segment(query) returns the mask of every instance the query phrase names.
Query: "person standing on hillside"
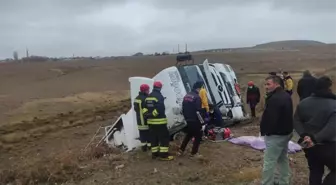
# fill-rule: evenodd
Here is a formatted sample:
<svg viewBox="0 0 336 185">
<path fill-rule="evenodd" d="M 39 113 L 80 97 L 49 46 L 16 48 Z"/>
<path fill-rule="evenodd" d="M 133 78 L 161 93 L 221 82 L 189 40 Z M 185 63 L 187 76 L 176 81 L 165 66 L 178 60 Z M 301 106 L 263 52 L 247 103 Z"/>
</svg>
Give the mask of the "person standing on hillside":
<svg viewBox="0 0 336 185">
<path fill-rule="evenodd" d="M 258 87 L 254 85 L 254 83 L 255 82 L 252 81 L 248 82 L 248 85 L 246 99 L 246 103 L 249 104 L 252 116 L 254 118 L 256 117 L 256 113 L 255 109 L 257 105 L 260 101 L 260 92 Z"/>
<path fill-rule="evenodd" d="M 194 137 L 195 139 L 193 143 L 193 145 L 191 153 L 191 157 L 203 157 L 198 153 L 200 142 L 201 142 L 202 132 L 202 122 L 204 122 L 200 114 L 202 110 L 201 103 L 201 99 L 199 95 L 199 91 L 200 91 L 203 85 L 203 82 L 196 82 L 193 86 L 193 90 L 185 95 L 183 99 L 182 108 L 182 112 L 185 119 L 187 123 L 187 133 L 180 147 L 180 149 L 177 155 L 182 155 L 184 152 L 189 141 Z"/>
<path fill-rule="evenodd" d="M 336 167 L 336 158 L 335 160 L 336 152 L 336 95 L 331 92 L 332 81 L 327 75 L 317 80 L 315 89 L 313 95 L 301 101 L 297 107 L 294 117 L 294 127 L 296 131 L 300 136 L 298 143 L 300 143 L 305 147 L 304 149 L 305 155 L 307 159 L 310 172 L 309 179 L 309 185 L 336 185 L 336 173 L 335 175 Z M 329 168 L 330 172 L 325 178 L 322 184 L 322 180 L 325 166 Z"/>
<path fill-rule="evenodd" d="M 274 173 L 277 166 L 279 170 L 280 175 L 279 180 L 279 184 L 284 185 L 289 185 L 290 181 L 290 172 L 289 163 L 287 155 L 288 147 L 288 143 L 292 137 L 293 127 L 293 107 L 292 100 L 289 94 L 285 92 L 281 86 L 282 79 L 278 76 L 270 76 L 266 78 L 265 88 L 268 94 L 265 105 L 265 109 L 262 116 L 260 124 L 260 130 L 261 134 L 265 139 L 266 148 L 264 154 L 264 161 L 262 175 L 262 185 L 274 185 Z"/>
<path fill-rule="evenodd" d="M 293 80 L 291 76 L 290 76 L 288 72 L 283 72 L 284 82 L 284 88 L 286 92 L 290 95 L 292 95 L 293 91 Z"/>
<path fill-rule="evenodd" d="M 299 95 L 301 101 L 306 98 L 310 96 L 313 92 L 315 88 L 315 86 L 317 79 L 314 77 L 312 75 L 309 70 L 307 70 L 303 72 L 303 76 L 298 82 L 297 90 L 297 94 Z"/>
<path fill-rule="evenodd" d="M 149 89 L 150 89 L 149 85 L 145 84 L 142 84 L 140 87 L 140 91 L 138 96 L 135 98 L 134 103 L 134 107 L 133 105 L 136 114 L 136 118 L 139 132 L 140 139 L 142 146 L 142 151 L 146 152 L 149 148 L 150 149 L 151 144 L 150 141 L 149 129 L 146 118 L 145 119 L 143 111 L 145 107 L 145 100 L 149 93 Z"/>
<path fill-rule="evenodd" d="M 167 126 L 167 118 L 165 112 L 164 96 L 161 94 L 162 84 L 160 81 L 155 81 L 153 86 L 154 86 L 153 90 L 145 100 L 145 108 L 144 113 L 147 119 L 148 124 L 151 137 L 151 146 L 152 158 L 155 159 L 158 157 L 162 160 L 172 160 L 175 158 L 169 155 L 169 145 L 170 137 L 169 132 Z"/>
</svg>

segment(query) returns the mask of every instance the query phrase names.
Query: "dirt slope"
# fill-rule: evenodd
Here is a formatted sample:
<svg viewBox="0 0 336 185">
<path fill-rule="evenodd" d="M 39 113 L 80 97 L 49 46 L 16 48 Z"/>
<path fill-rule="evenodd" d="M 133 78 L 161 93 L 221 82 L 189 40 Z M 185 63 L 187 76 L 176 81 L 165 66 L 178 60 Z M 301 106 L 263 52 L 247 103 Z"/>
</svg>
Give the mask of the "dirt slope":
<svg viewBox="0 0 336 185">
<path fill-rule="evenodd" d="M 155 57 L 141 56 L 95 61 L 78 61 L 22 64 L 12 63 L 0 65 L 0 162 L 0 183 L 16 180 L 17 184 L 36 184 L 44 182 L 51 184 L 55 182 L 71 184 L 170 184 L 250 184 L 258 181 L 262 160 L 262 153 L 243 147 L 236 146 L 226 143 L 219 144 L 209 143 L 203 143 L 201 151 L 208 159 L 199 161 L 192 161 L 185 157 L 166 164 L 151 161 L 147 156 L 136 152 L 132 154 L 122 154 L 114 150 L 108 150 L 103 147 L 88 149 L 86 154 L 83 150 L 90 140 L 100 125 L 111 124 L 117 116 L 129 109 L 128 77 L 135 76 L 144 76 L 151 77 L 164 68 L 175 64 L 175 56 L 161 56 Z M 267 72 L 281 69 L 289 71 L 297 81 L 300 77 L 303 70 L 309 69 L 315 73 L 323 74 L 326 69 L 328 74 L 334 73 L 336 59 L 334 47 L 321 46 L 304 48 L 294 51 L 251 51 L 247 50 L 219 53 L 203 53 L 194 55 L 197 63 L 201 62 L 206 58 L 215 61 L 228 63 L 235 69 L 239 80 L 243 87 L 250 80 L 256 81 L 263 93 L 263 80 Z M 293 167 L 296 177 L 294 181 L 297 185 L 306 183 L 307 173 L 307 167 L 302 153 L 292 156 L 295 160 Z M 248 126 L 239 126 L 233 129 L 234 135 L 258 135 L 258 120 Z M 172 151 L 176 150 L 177 144 L 172 143 Z M 258 110 L 262 110 L 263 101 Z M 293 102 L 297 102 L 296 94 Z M 102 130 L 99 135 L 103 134 Z"/>
</svg>

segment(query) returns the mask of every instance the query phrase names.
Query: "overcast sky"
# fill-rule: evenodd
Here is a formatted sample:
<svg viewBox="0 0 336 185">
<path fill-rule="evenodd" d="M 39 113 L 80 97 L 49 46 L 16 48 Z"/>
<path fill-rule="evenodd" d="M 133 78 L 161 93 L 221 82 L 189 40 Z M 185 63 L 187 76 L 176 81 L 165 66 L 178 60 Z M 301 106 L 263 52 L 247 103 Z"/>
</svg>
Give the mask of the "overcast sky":
<svg viewBox="0 0 336 185">
<path fill-rule="evenodd" d="M 20 58 L 25 54 L 25 47 L 29 48 L 30 54 L 58 57 L 63 56 L 105 56 L 134 54 L 139 51 L 146 53 L 177 50 L 177 43 L 183 49 L 184 43 L 188 43 L 189 50 L 195 50 L 215 48 L 236 47 L 250 46 L 261 43 L 278 40 L 301 39 L 316 40 L 329 43 L 336 42 L 336 0 L 201 0 L 0 0 L 0 58 L 12 57 L 13 50 L 18 50 Z"/>
</svg>

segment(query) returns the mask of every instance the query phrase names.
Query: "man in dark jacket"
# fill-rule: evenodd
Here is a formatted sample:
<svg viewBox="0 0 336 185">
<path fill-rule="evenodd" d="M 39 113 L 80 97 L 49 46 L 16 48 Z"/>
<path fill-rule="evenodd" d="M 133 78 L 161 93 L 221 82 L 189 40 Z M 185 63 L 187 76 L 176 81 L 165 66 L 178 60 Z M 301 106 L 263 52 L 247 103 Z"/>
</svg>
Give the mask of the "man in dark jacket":
<svg viewBox="0 0 336 185">
<path fill-rule="evenodd" d="M 255 109 L 257 105 L 260 101 L 260 92 L 258 87 L 254 85 L 254 83 L 255 82 L 252 81 L 248 82 L 248 85 L 246 99 L 247 104 L 249 104 L 252 116 L 254 119 L 256 116 L 256 114 Z"/>
<path fill-rule="evenodd" d="M 307 70 L 303 72 L 303 77 L 298 81 L 297 92 L 300 98 L 300 101 L 308 97 L 313 93 L 317 79 L 311 75 L 310 71 L 308 70 Z"/>
<path fill-rule="evenodd" d="M 145 84 L 142 84 L 140 87 L 140 91 L 138 96 L 135 98 L 134 103 L 134 110 L 136 114 L 136 118 L 139 132 L 140 139 L 142 146 L 142 151 L 146 152 L 150 147 L 151 145 L 150 140 L 149 129 L 146 118 L 144 117 L 143 110 L 145 107 L 145 100 L 149 93 L 149 85 Z"/>
<path fill-rule="evenodd" d="M 301 101 L 297 107 L 294 117 L 294 126 L 296 131 L 301 137 L 299 141 L 305 148 L 304 150 L 308 163 L 310 172 L 309 181 L 310 185 L 335 185 L 336 183 L 335 169 L 336 159 L 335 160 L 336 152 L 336 95 L 331 92 L 332 80 L 328 77 L 325 76 L 318 79 L 316 83 L 316 87 L 313 95 Z M 324 167 L 327 166 L 330 171 L 322 183 L 322 179 L 324 172 Z"/>
<path fill-rule="evenodd" d="M 170 137 L 169 132 L 167 126 L 167 118 L 165 112 L 164 96 L 161 94 L 162 84 L 160 81 L 155 81 L 153 86 L 153 90 L 145 100 L 145 108 L 144 113 L 148 124 L 151 137 L 151 144 L 152 158 L 154 159 L 158 157 L 162 160 L 172 160 L 175 158 L 169 155 L 169 145 Z"/>
<path fill-rule="evenodd" d="M 182 155 L 183 154 L 188 143 L 193 137 L 195 138 L 192 149 L 191 153 L 191 157 L 200 157 L 202 156 L 198 154 L 198 151 L 202 135 L 202 124 L 200 119 L 203 119 L 200 115 L 201 111 L 202 111 L 201 100 L 200 96 L 198 94 L 203 85 L 203 82 L 196 82 L 193 86 L 193 90 L 185 95 L 182 105 L 182 112 L 185 119 L 187 123 L 187 133 L 181 145 L 179 150 L 178 155 Z"/>
<path fill-rule="evenodd" d="M 288 143 L 292 137 L 293 125 L 293 109 L 292 100 L 289 94 L 285 92 L 283 88 L 280 86 L 282 79 L 278 76 L 270 76 L 266 78 L 266 90 L 268 94 L 266 101 L 266 105 L 261 119 L 260 128 L 261 135 L 264 136 L 266 147 L 264 155 L 264 161 L 262 177 L 262 185 L 274 185 L 274 173 L 277 166 L 278 166 L 280 176 L 279 179 L 279 184 L 284 184 L 289 185 L 290 181 L 290 171 L 288 159 L 287 155 L 288 147 Z"/>
</svg>

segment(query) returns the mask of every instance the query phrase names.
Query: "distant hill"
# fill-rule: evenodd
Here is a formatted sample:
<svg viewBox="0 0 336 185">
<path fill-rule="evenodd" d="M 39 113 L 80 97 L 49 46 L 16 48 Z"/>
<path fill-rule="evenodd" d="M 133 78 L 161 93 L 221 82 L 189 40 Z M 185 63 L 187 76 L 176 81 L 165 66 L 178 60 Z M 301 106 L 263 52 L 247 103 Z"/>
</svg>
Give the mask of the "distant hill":
<svg viewBox="0 0 336 185">
<path fill-rule="evenodd" d="M 310 40 L 286 40 L 284 41 L 278 41 L 261 44 L 254 46 L 254 48 L 261 49 L 290 49 L 288 48 L 294 49 L 303 47 L 316 46 L 320 46 L 325 45 L 327 44 L 322 42 Z"/>
</svg>

